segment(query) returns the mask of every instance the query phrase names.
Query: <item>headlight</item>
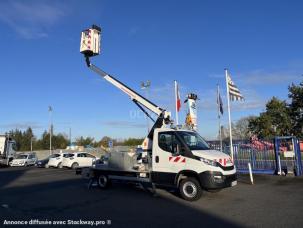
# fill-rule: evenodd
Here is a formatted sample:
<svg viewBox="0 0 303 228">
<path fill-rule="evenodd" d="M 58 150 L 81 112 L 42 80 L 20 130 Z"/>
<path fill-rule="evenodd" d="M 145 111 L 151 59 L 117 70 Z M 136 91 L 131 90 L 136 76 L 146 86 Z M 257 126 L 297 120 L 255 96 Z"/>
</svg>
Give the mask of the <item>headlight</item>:
<svg viewBox="0 0 303 228">
<path fill-rule="evenodd" d="M 215 166 L 217 166 L 217 162 L 216 161 L 204 158 L 200 158 L 201 161 L 208 165 Z"/>
</svg>

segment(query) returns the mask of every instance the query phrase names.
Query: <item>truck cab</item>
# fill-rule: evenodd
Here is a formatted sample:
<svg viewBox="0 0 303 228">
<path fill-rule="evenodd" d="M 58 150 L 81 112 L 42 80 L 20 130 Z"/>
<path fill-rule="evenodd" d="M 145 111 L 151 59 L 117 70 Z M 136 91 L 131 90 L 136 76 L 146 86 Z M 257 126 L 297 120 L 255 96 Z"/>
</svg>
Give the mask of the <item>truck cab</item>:
<svg viewBox="0 0 303 228">
<path fill-rule="evenodd" d="M 13 139 L 6 135 L 0 135 L 0 165 L 3 165 L 8 166 L 9 164 L 13 159 L 16 153 L 15 149 L 16 143 Z"/>
<path fill-rule="evenodd" d="M 223 153 L 215 150 L 211 150 L 203 138 L 196 132 L 192 130 L 160 128 L 154 131 L 152 151 L 152 166 L 151 179 L 156 185 L 163 186 L 172 186 L 179 187 L 182 181 L 189 178 L 194 179 L 198 182 L 201 188 L 211 191 L 218 190 L 226 187 L 230 187 L 236 184 L 236 170 L 230 157 Z"/>
</svg>

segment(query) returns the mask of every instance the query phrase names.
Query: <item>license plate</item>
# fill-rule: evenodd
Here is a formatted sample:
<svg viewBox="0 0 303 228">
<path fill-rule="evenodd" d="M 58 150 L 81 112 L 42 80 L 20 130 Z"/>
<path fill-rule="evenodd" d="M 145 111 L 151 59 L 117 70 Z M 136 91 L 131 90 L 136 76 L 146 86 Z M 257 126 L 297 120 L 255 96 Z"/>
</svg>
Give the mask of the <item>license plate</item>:
<svg viewBox="0 0 303 228">
<path fill-rule="evenodd" d="M 237 181 L 233 181 L 231 184 L 232 187 L 236 185 L 237 185 Z"/>
</svg>

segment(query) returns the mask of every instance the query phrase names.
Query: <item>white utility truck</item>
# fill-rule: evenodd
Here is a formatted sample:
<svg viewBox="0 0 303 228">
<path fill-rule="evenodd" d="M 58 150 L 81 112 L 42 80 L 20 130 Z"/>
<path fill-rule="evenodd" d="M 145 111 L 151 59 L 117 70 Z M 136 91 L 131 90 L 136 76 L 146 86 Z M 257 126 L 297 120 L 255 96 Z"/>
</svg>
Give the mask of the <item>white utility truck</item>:
<svg viewBox="0 0 303 228">
<path fill-rule="evenodd" d="M 14 149 L 16 144 L 14 140 L 7 135 L 0 135 L 0 165 L 9 166 L 10 162 L 14 159 L 15 153 L 16 155 L 15 149 Z"/>
<path fill-rule="evenodd" d="M 143 186 L 150 186 L 155 190 L 156 187 L 163 188 L 171 188 L 178 189 L 181 195 L 185 200 L 192 201 L 199 199 L 203 190 L 214 192 L 224 188 L 233 186 L 237 184 L 236 169 L 230 157 L 223 153 L 215 150 L 211 150 L 203 138 L 194 130 L 189 128 L 174 126 L 170 117 L 171 113 L 159 107 L 136 92 L 112 76 L 90 63 L 90 57 L 98 55 L 100 51 L 100 40 L 89 40 L 93 37 L 100 37 L 101 29 L 95 25 L 93 27 L 82 32 L 81 45 L 80 52 L 85 55 L 86 63 L 89 68 L 129 96 L 134 103 L 155 123 L 147 136 L 144 140 L 142 146 L 143 150 L 138 154 L 122 152 L 113 152 L 108 155 L 106 163 L 101 164 L 97 164 L 89 169 L 87 173 L 91 181 L 96 181 L 101 188 L 107 188 L 112 181 L 124 181 L 134 183 L 139 183 Z M 158 116 L 155 122 L 146 109 Z"/>
</svg>

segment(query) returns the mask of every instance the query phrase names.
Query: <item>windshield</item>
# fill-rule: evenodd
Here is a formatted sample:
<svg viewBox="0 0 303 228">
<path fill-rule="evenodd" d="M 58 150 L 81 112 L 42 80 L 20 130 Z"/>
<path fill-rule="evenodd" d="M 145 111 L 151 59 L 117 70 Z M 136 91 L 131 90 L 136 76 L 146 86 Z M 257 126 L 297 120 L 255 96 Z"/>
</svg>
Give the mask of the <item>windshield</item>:
<svg viewBox="0 0 303 228">
<path fill-rule="evenodd" d="M 210 148 L 209 146 L 202 137 L 198 134 L 194 132 L 180 131 L 177 132 L 177 133 L 184 141 L 190 149 L 191 150 L 209 150 Z"/>
<path fill-rule="evenodd" d="M 28 155 L 19 155 L 15 158 L 18 159 L 27 159 Z"/>
</svg>

